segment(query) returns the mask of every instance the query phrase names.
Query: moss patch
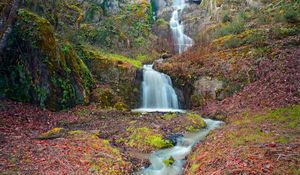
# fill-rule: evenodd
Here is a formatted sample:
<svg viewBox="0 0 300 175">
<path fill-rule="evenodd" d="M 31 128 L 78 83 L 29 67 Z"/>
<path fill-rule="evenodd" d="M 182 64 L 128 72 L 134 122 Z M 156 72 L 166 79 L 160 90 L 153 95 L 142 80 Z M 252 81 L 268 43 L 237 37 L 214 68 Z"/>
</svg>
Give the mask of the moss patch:
<svg viewBox="0 0 300 175">
<path fill-rule="evenodd" d="M 164 140 L 162 136 L 154 131 L 155 130 L 146 127 L 138 128 L 132 127 L 130 127 L 126 130 L 129 131 L 131 133 L 127 142 L 128 145 L 132 147 L 136 147 L 142 150 L 155 148 L 153 149 L 160 149 L 169 147 L 173 146 L 171 142 L 167 140 Z"/>
<path fill-rule="evenodd" d="M 39 137 L 38 135 L 37 139 L 45 140 L 43 139 L 52 139 L 57 138 L 63 136 L 64 132 L 65 134 L 65 129 L 61 128 L 54 128 L 50 130 L 44 133 L 42 133 Z"/>
<path fill-rule="evenodd" d="M 116 104 L 115 102 L 114 108 L 118 110 L 119 111 L 129 111 L 129 107 L 125 104 L 122 102 L 117 102 Z"/>
<path fill-rule="evenodd" d="M 176 113 L 167 113 L 159 117 L 162 119 L 165 120 L 171 120 L 176 117 L 177 117 Z"/>
<path fill-rule="evenodd" d="M 186 127 L 186 130 L 190 132 L 195 131 L 204 127 L 206 127 L 206 124 L 202 117 L 198 114 L 192 113 L 188 113 L 187 116 L 188 120 L 189 120 L 194 124 L 191 126 Z"/>
</svg>

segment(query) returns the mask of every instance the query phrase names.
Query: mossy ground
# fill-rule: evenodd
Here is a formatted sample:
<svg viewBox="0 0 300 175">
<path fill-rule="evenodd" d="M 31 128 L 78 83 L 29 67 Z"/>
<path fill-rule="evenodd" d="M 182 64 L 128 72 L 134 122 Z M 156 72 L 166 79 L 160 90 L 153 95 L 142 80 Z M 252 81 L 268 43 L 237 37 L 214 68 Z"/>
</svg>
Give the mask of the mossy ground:
<svg viewBox="0 0 300 175">
<path fill-rule="evenodd" d="M 275 109 L 265 110 L 261 112 L 252 113 L 246 112 L 230 117 L 226 126 L 220 130 L 210 135 L 207 141 L 199 146 L 195 152 L 189 157 L 189 166 L 186 172 L 188 174 L 200 174 L 211 173 L 217 170 L 221 173 L 226 171 L 226 172 L 253 173 L 258 174 L 262 173 L 271 174 L 297 174 L 299 166 L 297 164 L 298 160 L 297 152 L 299 152 L 299 143 L 300 139 L 298 134 L 300 130 L 300 105 L 294 105 L 289 107 Z M 214 161 L 214 165 L 209 163 Z M 245 166 L 250 168 L 246 170 Z M 211 145 L 215 146 L 207 146 Z"/>
<path fill-rule="evenodd" d="M 159 134 L 159 132 L 154 132 L 154 130 L 146 127 L 138 128 L 130 127 L 126 130 L 130 132 L 130 135 L 127 141 L 124 142 L 129 145 L 131 147 L 135 147 L 140 150 L 149 149 L 149 146 L 151 150 L 151 148 L 158 149 L 166 148 L 174 146 L 169 140 L 164 140 L 162 136 L 162 135 Z"/>
<path fill-rule="evenodd" d="M 81 106 L 62 112 L 50 112 L 28 104 L 16 103 L 9 101 L 1 101 L 3 105 L 0 109 L 0 114 L 7 117 L 1 118 L 0 125 L 3 128 L 15 128 L 12 130 L 6 130 L 3 132 L 12 134 L 12 139 L 5 137 L 5 141 L 11 143 L 15 143 L 13 147 L 9 147 L 6 143 L 4 149 L 6 162 L 17 159 L 13 161 L 21 162 L 25 160 L 17 154 L 11 157 L 11 149 L 15 149 L 21 154 L 22 151 L 26 152 L 30 157 L 30 161 L 36 163 L 40 170 L 51 174 L 52 171 L 71 173 L 74 169 L 68 167 L 60 169 L 49 167 L 46 171 L 44 165 L 54 163 L 59 160 L 63 163 L 67 163 L 75 167 L 83 174 L 130 174 L 132 170 L 137 170 L 148 163 L 148 154 L 159 149 L 167 148 L 173 146 L 171 142 L 167 137 L 175 133 L 187 133 L 186 127 L 189 126 L 199 129 L 202 119 L 199 115 L 190 113 L 189 115 L 172 113 L 173 114 L 152 113 L 148 114 L 132 113 L 128 111 L 117 110 L 112 108 L 108 109 L 104 109 L 96 105 Z M 23 172 L 25 167 L 31 166 L 25 163 L 16 168 L 15 166 L 2 168 L 3 172 Z M 40 159 L 31 158 L 36 156 L 45 157 L 45 161 L 39 161 Z M 23 109 L 16 117 L 14 114 L 20 109 Z M 32 148 L 40 150 L 36 155 Z M 22 137 L 22 141 L 13 136 L 18 136 Z M 173 117 L 164 117 L 169 114 Z M 8 166 L 15 163 L 6 163 Z M 18 148 L 18 144 L 24 145 Z M 19 131 L 18 127 L 24 128 Z M 27 121 L 23 122 L 25 116 Z M 41 120 L 39 116 L 44 116 Z M 54 162 L 50 160 L 54 158 Z"/>
</svg>

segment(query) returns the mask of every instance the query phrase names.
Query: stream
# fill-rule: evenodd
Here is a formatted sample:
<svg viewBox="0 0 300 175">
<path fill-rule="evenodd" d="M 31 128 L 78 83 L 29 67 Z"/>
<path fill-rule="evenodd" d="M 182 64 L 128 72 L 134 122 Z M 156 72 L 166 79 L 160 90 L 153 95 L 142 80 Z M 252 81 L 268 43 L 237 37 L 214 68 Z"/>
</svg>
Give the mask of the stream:
<svg viewBox="0 0 300 175">
<path fill-rule="evenodd" d="M 148 168 L 144 168 L 139 172 L 136 174 L 141 175 L 179 175 L 183 173 L 183 168 L 185 164 L 186 160 L 185 159 L 190 152 L 191 152 L 194 145 L 205 138 L 211 130 L 215 129 L 219 127 L 224 123 L 222 122 L 209 119 L 204 119 L 207 125 L 207 127 L 200 130 L 200 131 L 193 133 L 189 133 L 187 134 L 183 137 L 177 138 L 177 145 L 171 148 L 160 150 L 151 154 L 149 159 L 151 164 Z M 174 162 L 172 165 L 168 166 L 164 163 L 164 160 L 168 160 L 172 157 L 174 158 Z"/>
<path fill-rule="evenodd" d="M 183 173 L 183 168 L 186 162 L 186 158 L 191 151 L 194 145 L 205 138 L 210 131 L 219 127 L 224 123 L 222 122 L 209 119 L 204 119 L 207 125 L 206 127 L 194 133 L 189 133 L 183 136 L 177 138 L 177 143 L 174 147 L 156 151 L 149 156 L 150 166 L 146 168 L 145 167 L 135 174 L 139 175 L 179 175 Z M 140 108 L 132 110 L 135 112 L 186 112 L 181 110 L 178 101 L 177 95 L 172 85 L 171 79 L 168 75 L 159 72 L 153 69 L 153 65 L 144 65 L 143 68 L 142 95 L 142 104 Z M 173 0 L 172 8 L 174 9 L 170 21 L 170 26 L 178 53 L 182 53 L 194 45 L 194 40 L 184 33 L 184 25 L 181 20 L 180 16 L 187 5 L 185 0 Z"/>
</svg>

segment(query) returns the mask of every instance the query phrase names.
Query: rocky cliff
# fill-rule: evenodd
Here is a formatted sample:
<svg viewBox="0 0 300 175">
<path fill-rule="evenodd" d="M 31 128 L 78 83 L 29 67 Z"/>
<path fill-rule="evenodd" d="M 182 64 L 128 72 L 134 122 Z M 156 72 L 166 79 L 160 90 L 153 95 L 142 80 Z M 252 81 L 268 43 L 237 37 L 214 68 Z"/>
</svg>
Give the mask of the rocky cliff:
<svg viewBox="0 0 300 175">
<path fill-rule="evenodd" d="M 297 48 L 299 29 L 299 3 L 294 1 L 284 3 L 280 1 L 244 1 L 202 1 L 200 5 L 192 4 L 184 11 L 182 19 L 185 26 L 186 32 L 192 36 L 196 42 L 195 46 L 185 53 L 168 60 L 164 64 L 156 66 L 161 70 L 166 72 L 172 76 L 175 83 L 184 93 L 187 106 L 192 107 L 200 107 L 210 100 L 222 100 L 227 97 L 235 94 L 246 87 L 247 85 L 255 82 L 262 78 L 262 72 L 268 71 L 268 69 L 263 70 L 263 65 L 268 64 L 276 66 L 282 65 L 281 61 L 275 62 L 273 59 L 278 57 L 285 47 L 285 39 L 293 43 L 289 49 Z"/>
</svg>

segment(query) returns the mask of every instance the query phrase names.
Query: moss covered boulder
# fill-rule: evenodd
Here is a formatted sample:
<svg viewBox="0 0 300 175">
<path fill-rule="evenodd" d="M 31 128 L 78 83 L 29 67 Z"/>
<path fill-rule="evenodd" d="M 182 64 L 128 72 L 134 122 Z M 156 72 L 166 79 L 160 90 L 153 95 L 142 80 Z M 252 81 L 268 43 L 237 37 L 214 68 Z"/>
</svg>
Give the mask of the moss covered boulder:
<svg viewBox="0 0 300 175">
<path fill-rule="evenodd" d="M 94 81 L 86 65 L 76 54 L 71 44 L 66 41 L 59 41 L 55 36 L 53 27 L 48 20 L 34 13 L 24 9 L 19 9 L 16 24 L 10 37 L 8 46 L 5 49 L 3 61 L 0 64 L 2 74 L 0 84 L 0 95 L 16 100 L 32 102 L 36 103 L 51 110 L 57 110 L 79 104 L 85 104 L 89 102 L 90 89 L 94 86 Z"/>
<path fill-rule="evenodd" d="M 107 53 L 102 51 L 90 49 L 86 46 L 81 46 L 78 50 L 79 55 L 85 62 L 91 71 L 94 76 L 97 83 L 107 87 L 102 87 L 103 90 L 108 88 L 113 92 L 112 96 L 114 96 L 112 100 L 113 103 L 122 102 L 128 106 L 132 108 L 137 107 L 139 99 L 140 85 L 140 81 L 138 80 L 138 76 L 142 65 L 140 61 L 136 60 L 120 55 Z"/>
<path fill-rule="evenodd" d="M 187 118 L 192 124 L 188 126 L 186 126 L 186 131 L 190 132 L 194 132 L 202 128 L 206 127 L 206 124 L 202 117 L 198 114 L 192 113 L 188 113 L 186 117 L 187 117 Z"/>
<path fill-rule="evenodd" d="M 125 143 L 130 147 L 134 147 L 140 150 L 140 151 L 144 151 L 155 150 L 170 147 L 174 145 L 169 140 L 165 140 L 162 135 L 150 128 L 146 127 L 137 128 L 135 127 L 130 127 L 126 130 L 129 132 L 130 132 L 130 137 L 129 135 L 128 139 L 125 139 Z"/>
</svg>

